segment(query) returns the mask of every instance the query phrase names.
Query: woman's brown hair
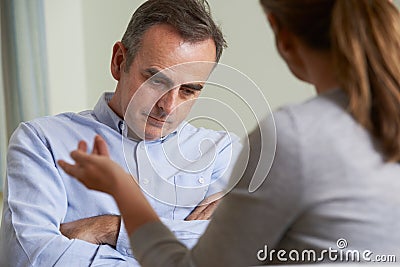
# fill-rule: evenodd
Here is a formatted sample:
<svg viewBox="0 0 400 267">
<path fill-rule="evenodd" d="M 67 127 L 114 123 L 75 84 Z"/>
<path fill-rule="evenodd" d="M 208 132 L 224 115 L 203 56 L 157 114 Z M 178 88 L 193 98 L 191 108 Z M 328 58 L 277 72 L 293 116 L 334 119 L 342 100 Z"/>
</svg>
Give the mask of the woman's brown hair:
<svg viewBox="0 0 400 267">
<path fill-rule="evenodd" d="M 278 23 L 301 38 L 310 48 L 322 50 L 330 50 L 334 61 L 337 78 L 341 87 L 347 93 L 349 101 L 348 110 L 356 120 L 367 129 L 379 142 L 383 153 L 388 161 L 400 162 L 400 14 L 396 7 L 388 1 L 382 0 L 261 0 L 264 9 L 274 15 Z"/>
</svg>

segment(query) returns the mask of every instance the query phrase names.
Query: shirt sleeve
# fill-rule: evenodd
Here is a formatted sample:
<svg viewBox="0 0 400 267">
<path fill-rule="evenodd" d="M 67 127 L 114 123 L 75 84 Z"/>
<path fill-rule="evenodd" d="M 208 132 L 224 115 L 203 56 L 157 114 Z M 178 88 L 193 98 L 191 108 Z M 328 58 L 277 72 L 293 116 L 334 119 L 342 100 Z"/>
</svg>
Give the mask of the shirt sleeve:
<svg viewBox="0 0 400 267">
<path fill-rule="evenodd" d="M 59 230 L 60 224 L 65 216 L 68 207 L 66 191 L 52 154 L 46 143 L 29 123 L 22 123 L 10 139 L 9 149 L 7 157 L 7 173 L 4 196 L 4 208 L 1 228 L 0 249 L 0 266 L 87 266 L 95 264 L 98 258 L 115 266 L 128 266 L 127 259 L 116 250 L 110 252 L 105 245 L 97 245 L 77 239 L 71 240 L 62 235 Z M 99 254 L 106 250 L 105 255 Z"/>
<path fill-rule="evenodd" d="M 276 117 L 278 143 L 274 161 L 270 172 L 262 174 L 255 172 L 260 153 L 264 148 L 262 139 L 259 131 L 253 132 L 250 137 L 250 156 L 248 166 L 242 178 L 232 191 L 225 197 L 215 212 L 207 230 L 193 249 L 189 250 L 176 240 L 161 223 L 153 223 L 142 226 L 131 237 L 132 249 L 142 266 L 240 266 L 259 265 L 271 263 L 260 261 L 257 255 L 264 250 L 266 245 L 270 250 L 276 248 L 302 209 L 301 196 L 302 188 L 301 169 L 297 131 L 289 114 L 281 111 Z M 252 177 L 255 175 L 266 175 L 266 179 L 255 192 L 249 193 L 249 187 L 250 181 L 255 178 L 260 179 L 265 177 Z M 134 243 L 141 243 L 140 247 Z"/>
<path fill-rule="evenodd" d="M 131 249 L 130 242 L 123 219 L 121 217 L 121 223 L 119 232 L 117 240 L 116 247 L 117 251 L 118 251 L 124 255 L 131 257 L 133 257 L 132 251 Z"/>
</svg>

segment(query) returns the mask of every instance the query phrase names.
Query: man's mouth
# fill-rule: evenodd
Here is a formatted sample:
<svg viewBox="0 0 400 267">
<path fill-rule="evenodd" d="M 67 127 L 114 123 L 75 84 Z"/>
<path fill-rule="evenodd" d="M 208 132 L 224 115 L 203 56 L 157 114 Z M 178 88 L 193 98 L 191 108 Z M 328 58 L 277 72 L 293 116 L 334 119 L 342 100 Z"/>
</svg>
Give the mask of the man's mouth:
<svg viewBox="0 0 400 267">
<path fill-rule="evenodd" d="M 171 123 L 171 121 L 166 120 L 153 115 L 149 115 L 151 114 L 147 115 L 146 114 L 147 119 L 147 123 L 159 125 L 162 125 L 166 123 Z"/>
<path fill-rule="evenodd" d="M 150 118 L 159 122 L 163 123 L 167 122 L 166 121 L 150 115 L 147 117 Z"/>
</svg>

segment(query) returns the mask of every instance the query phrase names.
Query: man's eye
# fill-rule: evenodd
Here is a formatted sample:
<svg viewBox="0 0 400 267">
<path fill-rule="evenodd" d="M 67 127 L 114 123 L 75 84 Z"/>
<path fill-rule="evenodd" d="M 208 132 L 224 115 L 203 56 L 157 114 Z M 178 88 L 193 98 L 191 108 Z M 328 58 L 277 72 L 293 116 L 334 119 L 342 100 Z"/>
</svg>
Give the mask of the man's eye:
<svg viewBox="0 0 400 267">
<path fill-rule="evenodd" d="M 195 91 L 190 89 L 184 88 L 182 88 L 181 91 L 184 95 L 189 96 L 194 95 L 195 93 Z"/>
<path fill-rule="evenodd" d="M 164 80 L 160 79 L 158 79 L 152 78 L 154 79 L 150 79 L 149 84 L 149 86 L 156 90 L 162 90 L 162 91 L 167 89 L 167 85 Z"/>
<path fill-rule="evenodd" d="M 151 79 L 150 82 L 151 84 L 156 85 L 160 85 L 164 82 L 162 80 L 156 79 Z"/>
</svg>

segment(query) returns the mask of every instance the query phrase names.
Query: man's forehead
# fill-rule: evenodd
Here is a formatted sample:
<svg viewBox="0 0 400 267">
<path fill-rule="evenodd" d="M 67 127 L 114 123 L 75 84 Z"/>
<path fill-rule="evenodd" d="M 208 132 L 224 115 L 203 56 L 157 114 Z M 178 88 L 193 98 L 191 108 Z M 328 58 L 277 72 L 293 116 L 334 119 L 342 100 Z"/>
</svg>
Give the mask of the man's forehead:
<svg viewBox="0 0 400 267">
<path fill-rule="evenodd" d="M 191 62 L 187 63 L 171 66 L 173 67 L 166 68 L 150 67 L 145 69 L 145 72 L 152 76 L 153 79 L 160 79 L 166 82 L 174 84 L 185 84 L 189 83 L 204 84 L 207 80 L 213 69 L 216 63 L 213 62 Z"/>
<path fill-rule="evenodd" d="M 176 64 L 193 61 L 215 61 L 216 57 L 216 48 L 214 40 L 211 38 L 194 42 L 187 40 L 173 27 L 167 24 L 158 24 L 150 27 L 143 35 L 138 52 L 142 57 L 142 61 L 175 61 Z"/>
</svg>

